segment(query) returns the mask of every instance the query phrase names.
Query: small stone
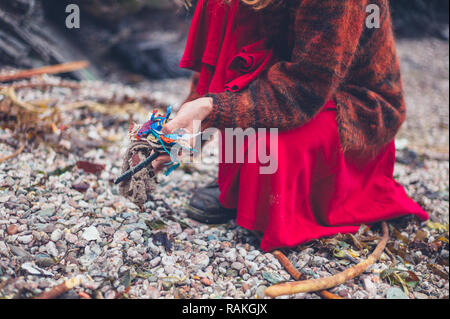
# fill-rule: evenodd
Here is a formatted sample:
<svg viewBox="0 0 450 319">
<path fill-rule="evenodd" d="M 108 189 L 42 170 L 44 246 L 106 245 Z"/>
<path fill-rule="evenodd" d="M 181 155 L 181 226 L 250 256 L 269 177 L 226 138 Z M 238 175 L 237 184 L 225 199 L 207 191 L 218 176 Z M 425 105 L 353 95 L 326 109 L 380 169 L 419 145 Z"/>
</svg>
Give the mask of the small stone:
<svg viewBox="0 0 450 319">
<path fill-rule="evenodd" d="M 203 253 L 196 255 L 192 258 L 192 264 L 198 268 L 202 269 L 208 266 L 210 261 L 210 260 L 207 254 Z"/>
<path fill-rule="evenodd" d="M 256 273 L 259 269 L 258 265 L 252 261 L 245 261 L 245 265 L 247 266 L 248 270 L 248 272 L 252 275 L 256 274 Z"/>
<path fill-rule="evenodd" d="M 25 236 L 20 236 L 16 239 L 20 242 L 24 244 L 28 244 L 33 240 L 33 236 L 31 235 L 23 235 Z"/>
<path fill-rule="evenodd" d="M 93 189 L 89 188 L 86 192 L 84 196 L 84 200 L 87 201 L 93 200 L 93 199 L 97 198 L 97 194 Z"/>
<path fill-rule="evenodd" d="M 107 217 L 112 217 L 116 214 L 115 210 L 111 207 L 103 207 L 102 210 L 102 214 L 103 216 L 109 218 Z"/>
<path fill-rule="evenodd" d="M 239 271 L 240 270 L 244 267 L 244 264 L 243 264 L 239 262 L 233 262 L 231 265 L 232 268 Z"/>
<path fill-rule="evenodd" d="M 367 277 L 363 279 L 364 286 L 366 291 L 368 292 L 369 296 L 369 298 L 372 298 L 376 296 L 377 290 L 376 286 L 372 281 L 370 277 Z"/>
<path fill-rule="evenodd" d="M 237 258 L 236 250 L 233 248 L 231 249 L 230 250 L 230 251 L 223 254 L 224 257 L 231 262 L 235 262 Z"/>
<path fill-rule="evenodd" d="M 158 289 L 154 287 L 149 287 L 147 290 L 147 294 L 149 299 L 156 299 L 160 297 L 160 293 Z"/>
<path fill-rule="evenodd" d="M 100 241 L 101 239 L 99 233 L 96 227 L 95 226 L 91 226 L 87 228 L 83 231 L 82 238 L 88 241 L 93 241 L 91 240 Z"/>
<path fill-rule="evenodd" d="M 115 232 L 113 238 L 113 242 L 121 242 L 125 240 L 128 236 L 128 233 L 126 231 L 120 230 Z M 149 242 L 150 244 L 150 241 Z"/>
<path fill-rule="evenodd" d="M 139 241 L 142 237 L 142 231 L 137 231 L 135 230 L 130 233 L 130 238 L 135 241 Z"/>
<path fill-rule="evenodd" d="M 182 233 L 182 229 L 180 224 L 178 223 L 171 223 L 167 228 L 168 235 L 169 234 L 175 236 L 181 233 Z"/>
<path fill-rule="evenodd" d="M 89 188 L 89 184 L 85 183 L 86 182 L 82 182 L 77 184 L 72 184 L 72 188 L 80 192 L 86 192 Z"/>
<path fill-rule="evenodd" d="M 159 265 L 161 261 L 161 256 L 160 258 L 159 256 L 151 260 L 149 264 L 150 264 L 151 267 L 155 267 Z"/>
<path fill-rule="evenodd" d="M 14 224 L 12 225 L 11 225 L 7 228 L 7 232 L 9 235 L 13 235 L 17 233 L 18 231 L 18 226 Z"/>
<path fill-rule="evenodd" d="M 174 266 L 170 265 L 166 265 L 168 266 L 164 266 L 164 272 L 168 275 L 170 276 L 175 273 L 176 270 Z"/>
<path fill-rule="evenodd" d="M 8 202 L 8 201 L 11 196 L 9 195 L 4 195 L 0 196 L 0 203 L 4 203 Z"/>
<path fill-rule="evenodd" d="M 328 259 L 320 256 L 314 256 L 310 263 L 313 266 L 317 266 L 319 267 L 327 264 L 329 261 Z"/>
<path fill-rule="evenodd" d="M 50 239 L 55 242 L 60 240 L 63 233 L 60 229 L 55 229 L 51 234 Z"/>
<path fill-rule="evenodd" d="M 70 243 L 73 244 L 74 244 L 78 241 L 78 237 L 76 235 L 69 232 L 66 232 L 65 235 L 65 240 Z"/>
<path fill-rule="evenodd" d="M 210 279 L 206 278 L 203 278 L 199 281 L 202 283 L 207 286 L 211 286 L 213 283 Z"/>
<path fill-rule="evenodd" d="M 49 217 L 53 216 L 55 212 L 55 208 L 54 206 L 50 206 L 50 207 L 43 209 L 42 209 L 37 213 L 42 217 Z"/>
<path fill-rule="evenodd" d="M 391 288 L 389 288 L 386 293 L 386 298 L 389 299 L 409 299 L 409 297 L 404 293 L 402 289 L 395 287 Z"/>
<path fill-rule="evenodd" d="M 225 275 L 229 277 L 236 277 L 238 276 L 238 272 L 234 269 L 227 269 Z"/>
<path fill-rule="evenodd" d="M 414 297 L 417 299 L 429 299 L 429 295 L 428 297 L 426 294 L 418 292 L 413 292 Z"/>
<path fill-rule="evenodd" d="M 106 291 L 105 298 L 106 299 L 115 299 L 115 298 L 117 294 L 115 291 L 111 290 L 110 289 L 107 293 Z"/>
<path fill-rule="evenodd" d="M 3 241 L 0 241 L 0 254 L 5 256 L 8 257 L 9 253 L 8 249 L 6 245 Z"/>
<path fill-rule="evenodd" d="M 207 244 L 206 242 L 200 239 L 196 239 L 195 238 L 194 243 L 201 246 L 206 246 Z"/>
<path fill-rule="evenodd" d="M 175 257 L 171 256 L 163 256 L 161 260 L 162 265 L 167 266 L 172 266 L 174 265 L 176 260 Z"/>
<path fill-rule="evenodd" d="M 259 286 L 256 290 L 255 297 L 258 298 L 264 298 L 265 296 L 265 291 L 267 288 L 267 286 L 263 285 Z"/>
<path fill-rule="evenodd" d="M 55 260 L 48 255 L 44 254 L 37 254 L 35 258 L 35 263 L 40 267 L 44 267 L 44 268 L 52 266 L 54 263 L 55 265 Z"/>
<path fill-rule="evenodd" d="M 133 259 L 142 256 L 137 252 L 136 248 L 132 247 L 128 249 L 127 252 L 128 257 L 133 258 Z"/>
<path fill-rule="evenodd" d="M 256 250 L 252 250 L 254 251 L 251 251 L 245 255 L 245 260 L 249 261 L 253 261 L 256 257 L 260 255 L 260 252 Z"/>
<path fill-rule="evenodd" d="M 49 241 L 46 246 L 46 249 L 47 253 L 54 257 L 57 257 L 59 255 L 58 251 L 54 242 L 50 241 Z"/>
<path fill-rule="evenodd" d="M 55 225 L 52 224 L 48 224 L 42 227 L 42 231 L 44 231 L 46 233 L 52 233 L 56 228 L 55 229 Z"/>
<path fill-rule="evenodd" d="M 173 282 L 169 281 L 162 281 L 162 285 L 165 291 L 166 290 L 170 290 L 173 286 Z"/>
<path fill-rule="evenodd" d="M 27 252 L 27 251 L 20 247 L 12 245 L 9 245 L 9 247 L 12 253 L 17 256 L 21 258 L 27 259 L 31 259 L 31 254 Z"/>
<path fill-rule="evenodd" d="M 340 289 L 338 293 L 339 296 L 344 298 L 348 296 L 349 294 L 349 293 L 348 289 L 344 288 L 345 289 Z"/>
<path fill-rule="evenodd" d="M 239 248 L 238 251 L 240 255 L 240 256 L 245 257 L 246 257 L 247 253 L 247 251 L 243 248 Z"/>
<path fill-rule="evenodd" d="M 22 263 L 21 268 L 25 270 L 29 273 L 33 275 L 39 275 L 52 276 L 54 275 L 50 272 L 40 268 L 34 265 L 30 262 L 27 262 L 23 264 Z"/>
<path fill-rule="evenodd" d="M 284 278 L 279 275 L 279 274 L 265 271 L 261 273 L 264 279 L 273 284 L 277 284 L 277 283 L 285 281 Z"/>
</svg>

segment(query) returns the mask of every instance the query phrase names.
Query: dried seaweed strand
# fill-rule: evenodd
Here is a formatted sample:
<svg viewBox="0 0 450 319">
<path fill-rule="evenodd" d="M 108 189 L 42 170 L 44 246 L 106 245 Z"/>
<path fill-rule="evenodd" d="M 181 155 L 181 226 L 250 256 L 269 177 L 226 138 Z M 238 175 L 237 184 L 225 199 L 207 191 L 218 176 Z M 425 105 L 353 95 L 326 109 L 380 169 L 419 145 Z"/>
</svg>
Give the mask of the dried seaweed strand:
<svg viewBox="0 0 450 319">
<path fill-rule="evenodd" d="M 25 146 L 26 143 L 24 142 L 15 152 L 11 154 L 4 157 L 0 158 L 0 163 L 1 163 L 18 155 L 24 150 Z"/>
<path fill-rule="evenodd" d="M 133 103 L 129 103 L 120 105 L 110 104 L 105 105 L 94 101 L 84 100 L 86 101 L 80 101 L 65 105 L 61 106 L 59 110 L 63 112 L 68 111 L 75 109 L 86 107 L 90 109 L 95 112 L 114 115 L 117 114 L 130 114 L 130 112 L 146 114 L 147 112 L 141 105 L 141 104 L 137 102 Z"/>
<path fill-rule="evenodd" d="M 4 75 L 0 75 L 0 82 L 9 81 L 23 78 L 27 78 L 32 77 L 38 75 L 47 74 L 51 74 L 64 73 L 86 68 L 90 64 L 86 61 L 76 61 L 68 63 L 46 66 L 40 68 L 25 70 L 16 72 L 16 73 Z"/>
<path fill-rule="evenodd" d="M 35 106 L 29 103 L 20 100 L 16 95 L 15 90 L 11 87 L 6 89 L 0 90 L 0 94 L 7 96 L 14 104 L 20 107 L 25 109 L 30 112 L 37 113 L 42 113 L 45 111 L 42 109 L 38 108 Z"/>
<path fill-rule="evenodd" d="M 354 266 L 344 271 L 332 276 L 318 279 L 283 283 L 271 286 L 265 290 L 265 295 L 272 297 L 277 297 L 277 296 L 294 294 L 304 292 L 310 292 L 323 290 L 331 288 L 344 283 L 349 280 L 361 274 L 371 265 L 378 260 L 384 250 L 389 238 L 389 231 L 386 222 L 382 222 L 382 227 L 383 233 L 382 237 L 373 253 L 365 260 Z"/>
<path fill-rule="evenodd" d="M 302 275 L 282 252 L 278 250 L 276 250 L 272 252 L 272 253 L 286 270 L 295 280 L 299 280 L 303 277 Z M 318 294 L 322 297 L 326 299 L 345 299 L 329 292 L 324 290 L 325 291 L 319 291 Z"/>
<path fill-rule="evenodd" d="M 65 281 L 65 282 L 56 286 L 36 297 L 34 298 L 37 299 L 54 299 L 59 296 L 68 291 L 80 285 L 81 283 L 81 279 L 76 277 L 75 277 Z"/>
</svg>

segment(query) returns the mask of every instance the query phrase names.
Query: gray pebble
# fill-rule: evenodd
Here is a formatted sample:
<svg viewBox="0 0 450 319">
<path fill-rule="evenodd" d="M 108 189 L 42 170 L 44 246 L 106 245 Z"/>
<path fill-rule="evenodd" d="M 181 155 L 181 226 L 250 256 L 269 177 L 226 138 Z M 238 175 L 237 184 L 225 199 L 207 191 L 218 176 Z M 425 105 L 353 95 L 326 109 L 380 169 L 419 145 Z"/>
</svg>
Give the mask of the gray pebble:
<svg viewBox="0 0 450 319">
<path fill-rule="evenodd" d="M 25 236 L 20 236 L 16 239 L 20 242 L 24 244 L 28 244 L 33 240 L 33 236 L 31 235 L 23 235 Z"/>
<path fill-rule="evenodd" d="M 244 269 L 244 264 L 243 264 L 239 262 L 233 262 L 231 265 L 232 268 L 238 270 L 238 271 L 242 269 L 243 267 Z"/>
</svg>

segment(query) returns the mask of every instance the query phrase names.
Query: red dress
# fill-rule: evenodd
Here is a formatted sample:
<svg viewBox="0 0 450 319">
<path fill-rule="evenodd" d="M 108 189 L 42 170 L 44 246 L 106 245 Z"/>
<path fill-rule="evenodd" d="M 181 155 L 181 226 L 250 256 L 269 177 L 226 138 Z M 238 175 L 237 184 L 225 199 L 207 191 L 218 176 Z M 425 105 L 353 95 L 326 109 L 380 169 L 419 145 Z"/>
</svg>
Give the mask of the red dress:
<svg viewBox="0 0 450 319">
<path fill-rule="evenodd" d="M 218 177 L 220 192 L 220 201 L 225 208 L 237 208 L 237 224 L 245 228 L 265 232 L 260 246 L 265 252 L 280 247 L 293 247 L 310 240 L 339 233 L 356 232 L 361 224 L 368 224 L 409 214 L 416 215 L 424 221 L 429 216 L 420 206 L 407 196 L 403 187 L 392 178 L 395 160 L 395 146 L 393 141 L 384 147 L 373 160 L 362 162 L 344 157 L 340 143 L 336 119 L 336 105 L 330 100 L 317 115 L 307 124 L 292 130 L 280 131 L 276 140 L 278 149 L 277 158 L 278 169 L 272 174 L 260 174 L 261 163 L 220 163 Z M 184 55 L 179 66 L 201 72 L 196 92 L 201 95 L 226 91 L 238 91 L 243 89 L 265 69 L 271 66 L 277 59 L 265 45 L 265 40 L 258 31 L 259 15 L 236 0 L 228 5 L 222 0 L 200 0 L 193 18 Z M 258 139 L 266 139 L 268 152 L 273 141 L 268 133 L 252 135 L 241 150 L 247 155 L 251 147 L 256 147 Z M 225 141 L 222 134 L 221 147 L 221 158 L 223 158 Z"/>
</svg>

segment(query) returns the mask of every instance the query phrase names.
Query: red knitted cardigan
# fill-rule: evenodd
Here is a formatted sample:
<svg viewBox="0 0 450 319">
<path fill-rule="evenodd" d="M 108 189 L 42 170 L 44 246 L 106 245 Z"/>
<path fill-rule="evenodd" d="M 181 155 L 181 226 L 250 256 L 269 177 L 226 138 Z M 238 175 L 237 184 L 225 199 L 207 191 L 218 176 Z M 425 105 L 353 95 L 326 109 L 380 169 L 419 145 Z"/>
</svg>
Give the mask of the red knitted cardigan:
<svg viewBox="0 0 450 319">
<path fill-rule="evenodd" d="M 281 129 L 290 129 L 305 124 L 318 113 L 327 101 L 333 99 L 337 106 L 337 119 L 341 143 L 344 151 L 356 155 L 375 155 L 381 147 L 394 138 L 405 118 L 405 108 L 398 59 L 396 55 L 388 0 L 283 0 L 282 5 L 261 11 L 264 16 L 262 27 L 281 61 L 273 65 L 241 91 L 207 94 L 213 98 L 213 110 L 207 121 L 207 126 L 213 126 L 218 128 L 237 127 L 245 128 L 274 127 Z M 367 28 L 366 23 L 367 16 L 366 7 L 370 4 L 376 4 L 380 10 L 380 28 Z M 189 99 L 194 98 L 196 94 L 192 94 Z"/>
</svg>

